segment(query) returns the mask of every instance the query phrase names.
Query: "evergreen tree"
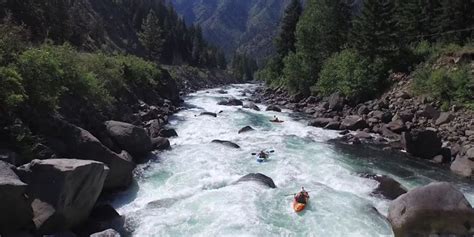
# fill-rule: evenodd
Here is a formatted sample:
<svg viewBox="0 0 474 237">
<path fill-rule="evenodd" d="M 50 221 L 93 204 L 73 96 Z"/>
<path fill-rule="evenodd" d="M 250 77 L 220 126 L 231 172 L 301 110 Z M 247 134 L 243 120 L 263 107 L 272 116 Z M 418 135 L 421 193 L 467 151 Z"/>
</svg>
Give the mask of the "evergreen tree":
<svg viewBox="0 0 474 237">
<path fill-rule="evenodd" d="M 302 12 L 302 8 L 301 4 L 299 0 L 293 0 L 288 6 L 285 11 L 284 16 L 280 25 L 280 29 L 279 36 L 275 39 L 275 44 L 278 54 L 281 59 L 288 55 L 289 52 L 295 52 L 295 48 L 296 38 L 295 33 L 296 27 Z"/>
<path fill-rule="evenodd" d="M 316 82 L 322 63 L 335 52 L 340 51 L 346 42 L 348 33 L 350 26 L 350 13 L 349 8 L 344 1 L 332 0 L 309 0 L 297 26 L 296 37 L 297 37 L 296 52 L 290 59 L 285 60 L 285 62 L 294 65 L 300 64 L 302 68 L 308 69 L 305 73 L 301 73 L 297 67 L 293 67 L 286 68 L 288 64 L 285 64 L 285 82 L 291 91 L 295 92 L 310 93 L 309 86 Z M 298 90 L 303 89 L 303 91 Z"/>
<path fill-rule="evenodd" d="M 440 0 L 440 4 L 437 10 L 436 24 L 435 31 L 438 40 L 449 42 L 455 41 L 454 42 L 462 44 L 466 42 L 469 38 L 473 36 L 474 20 L 474 1 L 466 0 Z"/>
<path fill-rule="evenodd" d="M 140 40 L 144 47 L 148 50 L 148 54 L 149 58 L 155 60 L 159 61 L 163 48 L 164 41 L 163 36 L 163 32 L 158 18 L 153 10 L 150 10 L 149 14 L 145 20 L 142 25 L 142 31 L 139 35 Z"/>
<path fill-rule="evenodd" d="M 217 55 L 217 65 L 219 69 L 225 70 L 227 67 L 227 63 L 225 55 L 222 51 L 219 51 Z"/>
<path fill-rule="evenodd" d="M 361 13 L 355 18 L 352 33 L 352 44 L 362 55 L 367 57 L 372 61 L 378 58 L 391 59 L 398 53 L 400 44 L 400 34 L 395 16 L 395 6 L 394 1 L 365 0 Z"/>
</svg>

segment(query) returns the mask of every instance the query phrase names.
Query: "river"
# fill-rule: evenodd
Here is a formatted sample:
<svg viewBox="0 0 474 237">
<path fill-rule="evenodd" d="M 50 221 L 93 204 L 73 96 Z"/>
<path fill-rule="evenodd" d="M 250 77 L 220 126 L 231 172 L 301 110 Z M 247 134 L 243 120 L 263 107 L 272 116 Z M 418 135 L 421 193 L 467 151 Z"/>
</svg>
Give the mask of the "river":
<svg viewBox="0 0 474 237">
<path fill-rule="evenodd" d="M 449 181 L 455 183 L 465 194 L 472 204 L 474 200 L 474 189 L 445 170 L 437 168 L 420 161 L 400 156 L 374 152 L 343 149 L 327 141 L 338 136 L 337 132 L 306 126 L 306 121 L 294 116 L 291 111 L 285 110 L 281 113 L 264 111 L 265 105 L 258 104 L 262 112 L 231 106 L 221 106 L 216 103 L 226 97 L 246 98 L 240 95 L 243 89 L 252 90 L 256 85 L 243 84 L 226 87 L 227 94 L 220 94 L 214 89 L 195 92 L 184 99 L 187 109 L 178 113 L 170 119 L 170 126 L 176 129 L 179 136 L 171 139 L 172 150 L 158 153 L 155 159 L 137 168 L 137 183 L 135 189 L 120 196 L 114 203 L 120 214 L 126 216 L 128 223 L 134 227 L 134 236 L 323 236 L 393 236 L 390 225 L 373 207 L 383 214 L 387 214 L 389 201 L 380 197 L 371 196 L 371 192 L 377 185 L 376 181 L 360 177 L 360 173 L 387 174 L 410 189 L 434 181 Z M 311 191 L 309 205 L 304 212 L 297 214 L 291 208 L 292 196 L 287 194 L 296 193 L 302 186 Z M 242 175 L 259 172 L 273 178 L 277 188 L 271 189 L 257 183 L 249 182 L 234 184 Z M 266 149 L 275 150 L 267 163 L 257 163 L 251 153 Z M 240 145 L 242 149 L 235 149 L 210 142 L 215 139 L 230 140 Z M 217 118 L 206 116 L 195 116 L 204 111 L 216 112 L 223 111 Z M 237 130 L 249 124 L 255 131 L 239 134 Z M 274 124 L 268 121 L 275 115 L 286 122 L 280 124 Z M 146 205 L 153 201 L 155 205 Z"/>
</svg>

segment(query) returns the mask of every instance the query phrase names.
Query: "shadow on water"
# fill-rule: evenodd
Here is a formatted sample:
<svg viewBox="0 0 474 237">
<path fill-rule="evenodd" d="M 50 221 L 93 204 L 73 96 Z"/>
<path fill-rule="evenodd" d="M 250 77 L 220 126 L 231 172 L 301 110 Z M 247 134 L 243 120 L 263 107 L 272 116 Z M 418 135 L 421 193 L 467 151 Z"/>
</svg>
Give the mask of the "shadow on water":
<svg viewBox="0 0 474 237">
<path fill-rule="evenodd" d="M 407 182 L 414 182 L 421 185 L 424 185 L 434 181 L 443 181 L 452 182 L 461 185 L 472 185 L 474 182 L 459 178 L 450 172 L 448 167 L 431 163 L 398 151 L 384 151 L 379 148 L 366 145 L 352 145 L 335 142 L 330 142 L 330 146 L 338 153 L 343 155 L 339 157 L 344 163 L 349 165 L 352 170 L 356 173 L 371 173 L 384 174 L 398 177 Z"/>
</svg>

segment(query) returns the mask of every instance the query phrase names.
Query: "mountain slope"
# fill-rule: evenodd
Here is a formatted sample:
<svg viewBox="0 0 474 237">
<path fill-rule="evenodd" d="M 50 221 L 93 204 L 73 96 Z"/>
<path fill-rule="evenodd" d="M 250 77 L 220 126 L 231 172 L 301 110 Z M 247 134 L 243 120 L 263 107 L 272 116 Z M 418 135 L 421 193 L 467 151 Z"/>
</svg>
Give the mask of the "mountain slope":
<svg viewBox="0 0 474 237">
<path fill-rule="evenodd" d="M 195 23 L 200 24 L 207 40 L 223 48 L 229 56 L 236 50 L 241 53 L 246 53 L 258 59 L 262 59 L 270 55 L 274 52 L 273 43 L 273 39 L 278 31 L 278 25 L 282 14 L 289 0 L 189 0 L 170 0 L 178 13 L 184 17 L 187 23 Z"/>
</svg>

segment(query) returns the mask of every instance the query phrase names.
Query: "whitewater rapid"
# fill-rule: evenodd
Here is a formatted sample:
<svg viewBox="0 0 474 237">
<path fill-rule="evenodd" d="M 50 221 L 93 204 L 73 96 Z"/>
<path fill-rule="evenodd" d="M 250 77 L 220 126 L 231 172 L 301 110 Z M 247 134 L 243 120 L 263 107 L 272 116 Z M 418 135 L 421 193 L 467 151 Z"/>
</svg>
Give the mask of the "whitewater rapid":
<svg viewBox="0 0 474 237">
<path fill-rule="evenodd" d="M 227 96 L 247 100 L 241 93 L 245 90 L 253 90 L 256 85 L 242 84 L 224 88 L 229 94 L 220 94 L 217 89 L 204 90 L 192 94 L 185 98 L 186 109 L 178 113 L 170 119 L 170 127 L 175 128 L 180 137 L 171 138 L 172 150 L 158 153 L 149 163 L 139 166 L 136 173 L 137 183 L 135 189 L 121 195 L 113 204 L 127 219 L 127 223 L 134 229 L 133 236 L 364 236 L 393 236 L 390 226 L 383 216 L 387 213 L 389 201 L 382 198 L 372 196 L 371 192 L 377 185 L 376 181 L 360 177 L 360 173 L 387 174 L 410 189 L 437 180 L 446 180 L 456 183 L 472 203 L 474 190 L 444 170 L 402 157 L 392 157 L 376 152 L 353 152 L 339 148 L 327 141 L 338 136 L 336 132 L 306 126 L 307 122 L 292 115 L 291 111 L 285 110 L 281 113 L 264 111 L 266 106 L 258 104 L 262 112 L 234 106 L 221 106 L 216 103 Z M 302 186 L 311 191 L 310 204 L 304 212 L 296 215 L 291 207 L 292 195 Z M 236 180 L 249 173 L 262 173 L 272 178 L 278 188 L 272 189 L 253 182 L 234 184 Z M 274 149 L 268 163 L 257 163 L 251 153 L 266 149 Z M 239 144 L 242 149 L 235 149 L 210 142 L 215 139 L 228 140 Z M 205 111 L 220 113 L 217 118 L 197 115 Z M 275 115 L 286 122 L 274 125 L 269 121 Z M 240 128 L 250 125 L 255 131 L 238 134 Z"/>
</svg>

